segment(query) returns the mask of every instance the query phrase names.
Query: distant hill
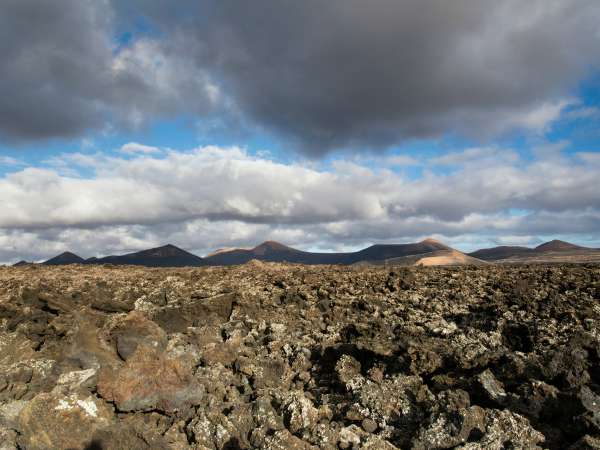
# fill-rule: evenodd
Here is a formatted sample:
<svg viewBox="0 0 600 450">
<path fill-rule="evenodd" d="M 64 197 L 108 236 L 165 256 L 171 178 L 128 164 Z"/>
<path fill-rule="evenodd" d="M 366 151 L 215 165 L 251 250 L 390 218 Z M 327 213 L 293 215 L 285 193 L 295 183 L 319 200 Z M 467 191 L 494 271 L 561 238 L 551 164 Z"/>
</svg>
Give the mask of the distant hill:
<svg viewBox="0 0 600 450">
<path fill-rule="evenodd" d="M 600 261 L 600 250 L 583 247 L 557 240 L 551 241 L 534 248 L 518 246 L 502 246 L 480 250 L 467 254 L 461 252 L 433 239 L 426 239 L 420 242 L 403 244 L 376 244 L 355 252 L 334 253 L 308 252 L 299 250 L 274 241 L 267 241 L 253 248 L 220 249 L 202 258 L 170 244 L 164 246 L 127 254 L 102 257 L 93 257 L 86 260 L 70 252 L 65 252 L 43 263 L 47 265 L 90 264 L 138 265 L 152 267 L 184 267 L 240 265 L 255 260 L 266 262 L 282 262 L 315 265 L 337 264 L 341 265 L 364 264 L 380 265 L 384 264 L 403 265 L 481 265 L 487 262 L 514 263 L 545 262 L 589 262 Z M 25 260 L 16 265 L 26 265 Z"/>
<path fill-rule="evenodd" d="M 22 260 L 18 262 L 14 264 L 13 263 L 13 267 L 27 266 L 33 264 L 33 263 L 25 261 L 26 260 Z"/>
<path fill-rule="evenodd" d="M 207 256 L 204 260 L 208 265 L 228 265 L 243 264 L 251 260 L 258 260 L 272 262 L 285 262 L 318 265 L 319 264 L 349 264 L 378 262 L 415 255 L 425 255 L 442 250 L 452 250 L 451 248 L 433 239 L 427 239 L 419 243 L 401 244 L 377 244 L 356 252 L 334 253 L 304 252 L 273 241 L 267 241 L 252 249 L 231 249 L 219 251 Z"/>
<path fill-rule="evenodd" d="M 91 258 L 85 262 L 89 264 L 101 264 L 130 265 L 139 265 L 151 267 L 174 267 L 201 266 L 206 264 L 202 258 L 192 254 L 173 245 L 169 244 L 164 246 L 118 256 L 114 255 L 100 258 Z"/>
<path fill-rule="evenodd" d="M 435 252 L 433 252 L 428 256 L 421 258 L 415 262 L 415 265 L 420 266 L 449 266 L 472 265 L 478 266 L 488 264 L 484 261 L 470 256 L 453 249 L 451 250 L 442 250 Z"/>
<path fill-rule="evenodd" d="M 526 255 L 535 253 L 535 250 L 527 247 L 517 246 L 500 246 L 492 248 L 481 249 L 474 252 L 468 253 L 469 256 L 483 260 L 490 261 L 508 258 L 513 256 L 522 255 Z"/>
<path fill-rule="evenodd" d="M 85 260 L 79 256 L 71 252 L 67 251 L 44 262 L 41 264 L 48 265 L 62 265 L 77 264 L 81 264 L 85 263 Z"/>
<path fill-rule="evenodd" d="M 571 243 L 559 240 L 553 240 L 532 248 L 517 246 L 502 246 L 491 248 L 478 250 L 467 255 L 483 260 L 493 262 L 519 263 L 548 262 L 589 262 L 600 261 L 600 250 L 576 245 Z"/>
<path fill-rule="evenodd" d="M 451 250 L 451 248 L 434 239 L 426 239 L 418 243 L 400 244 L 377 244 L 356 252 L 347 254 L 351 263 L 366 261 L 379 261 L 416 255 L 423 255 L 442 250 Z"/>
<path fill-rule="evenodd" d="M 567 242 L 559 240 L 554 240 L 541 244 L 534 249 L 539 252 L 556 252 L 578 250 L 590 250 L 589 248 L 583 247 Z"/>
<path fill-rule="evenodd" d="M 360 261 L 354 264 L 363 266 L 366 265 L 389 265 L 412 266 L 451 266 L 472 265 L 479 266 L 488 264 L 488 262 L 472 257 L 452 248 L 437 250 L 426 253 L 396 257 L 382 260 Z"/>
<path fill-rule="evenodd" d="M 232 265 L 243 264 L 253 260 L 258 260 L 270 262 L 284 262 L 308 264 L 343 264 L 347 253 L 314 253 L 301 251 L 274 241 L 267 241 L 251 249 L 233 249 L 223 250 L 214 253 L 204 258 L 205 262 L 210 265 Z"/>
</svg>

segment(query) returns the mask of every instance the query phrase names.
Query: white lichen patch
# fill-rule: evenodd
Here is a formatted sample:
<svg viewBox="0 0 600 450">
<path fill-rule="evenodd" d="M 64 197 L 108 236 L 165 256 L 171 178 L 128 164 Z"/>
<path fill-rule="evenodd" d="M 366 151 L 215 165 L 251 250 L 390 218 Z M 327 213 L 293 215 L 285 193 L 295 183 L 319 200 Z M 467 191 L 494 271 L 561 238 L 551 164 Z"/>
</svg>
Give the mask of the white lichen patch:
<svg viewBox="0 0 600 450">
<path fill-rule="evenodd" d="M 77 408 L 81 409 L 89 416 L 94 418 L 98 417 L 98 409 L 92 397 L 91 396 L 83 400 L 79 399 L 74 394 L 63 399 L 59 399 L 58 404 L 54 409 L 59 411 L 70 410 Z"/>
<path fill-rule="evenodd" d="M 73 408 L 73 404 L 69 401 L 68 400 L 60 399 L 57 406 L 56 405 L 55 410 L 67 410 Z"/>
<path fill-rule="evenodd" d="M 83 400 L 77 400 L 77 405 L 83 409 L 87 414 L 93 417 L 97 417 L 98 409 L 94 401 L 90 398 Z"/>
<path fill-rule="evenodd" d="M 97 372 L 96 368 L 92 368 L 84 370 L 73 371 L 66 373 L 61 374 L 57 381 L 57 384 L 62 385 L 68 385 L 81 386 L 95 376 Z"/>
<path fill-rule="evenodd" d="M 28 362 L 29 366 L 38 374 L 45 377 L 45 376 L 49 375 L 57 361 L 50 359 L 35 359 Z"/>
</svg>

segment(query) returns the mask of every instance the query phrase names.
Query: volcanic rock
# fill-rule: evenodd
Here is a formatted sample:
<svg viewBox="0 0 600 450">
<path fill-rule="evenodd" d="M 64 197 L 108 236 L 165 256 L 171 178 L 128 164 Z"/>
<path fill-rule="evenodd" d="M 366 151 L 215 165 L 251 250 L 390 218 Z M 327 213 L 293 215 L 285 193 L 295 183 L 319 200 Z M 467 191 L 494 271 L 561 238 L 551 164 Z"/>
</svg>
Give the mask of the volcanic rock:
<svg viewBox="0 0 600 450">
<path fill-rule="evenodd" d="M 166 348 L 168 342 L 166 333 L 154 322 L 146 318 L 145 314 L 139 311 L 132 311 L 128 315 L 117 322 L 110 331 L 110 337 L 114 343 L 118 354 L 123 360 L 127 360 L 135 351 L 139 345 L 144 345 L 162 351 Z"/>
<path fill-rule="evenodd" d="M 18 422 L 19 435 L 18 440 L 19 447 L 34 450 L 84 448 L 93 443 L 93 437 L 96 432 L 106 428 L 114 422 L 115 416 L 109 405 L 92 395 L 81 393 L 73 394 L 66 396 L 50 393 L 41 393 L 32 399 L 20 412 Z"/>
<path fill-rule="evenodd" d="M 100 372 L 98 383 L 98 392 L 100 396 L 109 401 L 114 401 L 119 411 L 143 411 L 156 409 L 167 412 L 175 411 L 185 407 L 198 404 L 204 399 L 204 390 L 193 376 L 189 365 L 184 360 L 169 358 L 152 347 L 138 345 L 134 353 L 129 357 L 124 365 L 117 370 L 105 369 Z"/>
<path fill-rule="evenodd" d="M 57 267 L 38 265 L 22 268 L 0 266 L 0 449 L 62 448 L 115 450 L 120 449 L 381 449 L 597 449 L 600 438 L 600 267 L 593 265 L 438 267 L 410 268 L 401 267 L 305 266 L 258 262 L 231 268 L 212 267 L 173 269 L 79 265 Z"/>
</svg>

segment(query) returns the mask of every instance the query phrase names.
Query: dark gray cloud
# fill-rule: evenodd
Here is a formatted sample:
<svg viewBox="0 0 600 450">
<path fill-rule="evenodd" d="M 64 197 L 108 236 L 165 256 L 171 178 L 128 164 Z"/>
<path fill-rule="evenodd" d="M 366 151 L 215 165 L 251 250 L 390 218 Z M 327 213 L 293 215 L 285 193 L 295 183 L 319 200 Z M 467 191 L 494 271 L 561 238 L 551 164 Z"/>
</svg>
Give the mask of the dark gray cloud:
<svg viewBox="0 0 600 450">
<path fill-rule="evenodd" d="M 135 127 L 153 119 L 173 116 L 182 112 L 202 114 L 210 110 L 219 93 L 202 70 L 180 58 L 170 59 L 166 42 L 142 39 L 127 47 L 119 49 L 116 37 L 118 21 L 109 2 L 102 0 L 0 0 L 0 139 L 25 140 L 78 136 L 92 129 L 97 130 L 113 126 Z"/>
<path fill-rule="evenodd" d="M 485 137 L 517 128 L 543 130 L 569 103 L 571 90 L 600 56 L 600 38 L 596 29 L 600 19 L 600 4 L 595 0 L 534 0 L 530 1 L 456 0 L 326 0 L 258 0 L 246 3 L 235 0 L 181 0 L 176 7 L 164 1 L 54 0 L 0 0 L 0 137 L 30 139 L 76 135 L 107 126 L 136 126 L 153 120 L 183 114 L 227 124 L 232 113 L 237 124 L 249 123 L 270 130 L 314 156 L 335 148 L 381 148 L 407 138 L 434 136 L 449 132 Z M 119 46 L 115 36 L 132 29 L 135 38 L 125 46 Z M 139 32 L 141 18 L 150 25 Z"/>
<path fill-rule="evenodd" d="M 448 131 L 480 136 L 497 134 L 512 128 L 542 128 L 560 112 L 560 108 L 552 110 L 590 65 L 600 57 L 600 38 L 596 30 L 600 17 L 600 4 L 593 0 L 476 1 L 398 0 L 316 0 L 296 1 L 262 0 L 250 2 L 218 0 L 206 7 L 202 26 L 184 29 L 177 34 L 189 53 L 191 36 L 196 35 L 198 62 L 218 71 L 219 77 L 244 112 L 260 123 L 294 140 L 312 154 L 339 147 L 381 147 L 412 137 L 435 136 Z"/>
<path fill-rule="evenodd" d="M 103 74 L 111 58 L 107 30 L 109 19 L 87 1 L 58 0 L 50 2 L 42 1 L 0 0 L 0 133 L 15 138 L 40 138 L 78 134 L 84 129 L 102 124 L 104 108 L 103 100 L 105 79 Z"/>
</svg>

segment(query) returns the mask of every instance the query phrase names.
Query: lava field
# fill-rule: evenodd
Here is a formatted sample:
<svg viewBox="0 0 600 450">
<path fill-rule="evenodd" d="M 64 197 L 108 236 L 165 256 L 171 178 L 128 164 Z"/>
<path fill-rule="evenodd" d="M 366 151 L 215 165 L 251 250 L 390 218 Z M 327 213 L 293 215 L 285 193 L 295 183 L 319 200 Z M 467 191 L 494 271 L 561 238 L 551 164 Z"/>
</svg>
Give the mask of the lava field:
<svg viewBox="0 0 600 450">
<path fill-rule="evenodd" d="M 537 265 L 440 268 L 306 266 L 252 261 L 242 266 L 175 269 L 79 265 L 56 267 L 34 265 L 0 268 L 0 449 L 281 449 L 572 449 L 600 449 L 600 265 Z"/>
</svg>

